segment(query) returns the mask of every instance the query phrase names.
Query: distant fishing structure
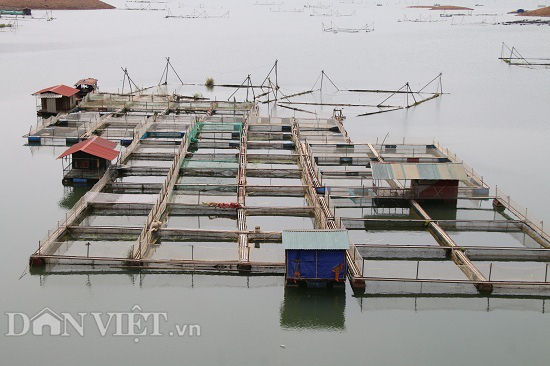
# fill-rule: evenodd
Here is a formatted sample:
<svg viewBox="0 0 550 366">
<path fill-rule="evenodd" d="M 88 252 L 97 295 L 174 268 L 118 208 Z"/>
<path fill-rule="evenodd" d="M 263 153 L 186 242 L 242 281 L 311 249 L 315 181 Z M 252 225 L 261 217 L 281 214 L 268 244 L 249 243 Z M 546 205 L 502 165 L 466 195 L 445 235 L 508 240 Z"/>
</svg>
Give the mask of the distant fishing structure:
<svg viewBox="0 0 550 366">
<path fill-rule="evenodd" d="M 355 9 L 353 12 L 349 13 L 341 13 L 337 10 L 332 10 L 331 8 L 328 12 L 322 13 L 317 12 L 315 8 L 310 15 L 310 16 L 329 17 L 349 17 L 357 15 Z"/>
<path fill-rule="evenodd" d="M 504 14 L 490 13 L 476 13 L 478 14 L 474 14 L 474 16 L 486 16 L 484 17 L 491 16 L 495 17 L 497 16 L 501 16 Z"/>
<path fill-rule="evenodd" d="M 289 9 L 285 9 L 280 7 L 275 9 L 269 8 L 270 12 L 281 13 L 300 13 L 304 12 L 304 9 L 300 8 Z"/>
<path fill-rule="evenodd" d="M 361 33 L 365 32 L 366 33 L 374 31 L 374 23 L 370 24 L 366 24 L 362 27 L 356 28 L 349 28 L 339 27 L 336 25 L 331 21 L 330 25 L 326 26 L 323 22 L 322 24 L 322 28 L 323 32 L 342 33 Z"/>
<path fill-rule="evenodd" d="M 123 8 L 122 10 L 136 11 L 164 11 L 168 10 L 167 4 L 163 7 L 153 7 L 151 2 L 136 2 L 141 5 L 137 6 L 139 7 L 135 7 L 129 6 L 126 2 L 124 10 Z"/>
<path fill-rule="evenodd" d="M 127 0 L 127 2 L 139 3 L 150 4 L 160 4 L 160 3 L 164 4 L 168 3 L 168 1 L 152 0 Z"/>
<path fill-rule="evenodd" d="M 338 108 L 349 107 L 358 108 L 364 110 L 356 116 L 365 116 L 410 108 L 439 97 L 444 94 L 442 84 L 442 72 L 418 89 L 414 90 L 408 82 L 397 89 L 349 88 L 340 87 L 322 70 L 311 88 L 303 90 L 289 90 L 279 85 L 279 63 L 277 59 L 261 83 L 254 83 L 251 74 L 247 75 L 241 83 L 211 84 L 210 88 L 231 88 L 235 90 L 224 100 L 232 101 L 239 92 L 243 100 L 257 102 L 261 104 L 274 105 L 299 112 L 316 115 L 316 112 L 304 109 L 310 107 L 325 107 Z M 167 57 L 160 83 L 160 85 L 167 85 L 167 74 L 170 69 L 175 73 L 182 85 L 189 86 L 209 86 L 204 83 L 183 83 Z M 362 94 L 380 94 L 379 102 L 367 104 L 355 102 L 349 99 L 357 98 Z M 339 101 L 322 101 L 326 97 L 339 97 Z M 321 98 L 307 100 L 303 99 L 315 94 Z M 340 95 L 349 98 L 342 101 Z M 131 84 L 136 88 L 136 84 Z"/>
<path fill-rule="evenodd" d="M 0 31 L 13 31 L 17 29 L 18 27 L 18 21 L 17 19 L 13 19 L 6 23 L 0 23 Z"/>
<path fill-rule="evenodd" d="M 331 6 L 331 4 L 322 4 L 324 3 L 310 4 L 309 3 L 304 5 L 304 8 L 315 9 L 329 9 Z"/>
<path fill-rule="evenodd" d="M 544 25 L 550 26 L 550 20 L 538 19 L 520 19 L 522 20 L 509 21 L 500 23 L 500 24 L 505 25 L 529 25 L 546 26 Z"/>
<path fill-rule="evenodd" d="M 152 0 L 126 0 L 126 3 L 130 3 L 141 4 L 142 6 L 146 6 L 143 4 L 147 4 L 149 7 L 151 4 L 168 4 L 168 1 Z M 158 9 L 154 9 L 152 10 L 156 10 Z M 166 6 L 168 5 L 164 5 Z M 160 8 L 159 10 L 161 10 Z"/>
<path fill-rule="evenodd" d="M 230 16 L 230 12 L 228 11 L 222 14 L 218 14 L 212 15 L 207 13 L 205 10 L 199 11 L 195 8 L 191 13 L 187 14 L 175 14 L 177 15 L 172 14 L 170 10 L 168 10 L 168 14 L 164 17 L 166 18 L 170 18 L 191 19 L 199 19 L 220 18 L 224 18 L 228 19 Z"/>
<path fill-rule="evenodd" d="M 205 8 L 204 2 L 201 2 L 197 4 L 194 4 L 182 2 L 178 2 L 178 8 L 192 7 L 193 8 Z"/>
<path fill-rule="evenodd" d="M 230 96 L 228 101 L 236 94 L 239 89 L 246 89 L 246 101 L 251 94 L 254 100 L 263 104 L 273 103 L 280 107 L 310 114 L 316 114 L 315 112 L 304 109 L 310 106 L 325 106 L 337 108 L 348 107 L 364 108 L 368 110 L 356 116 L 365 116 L 409 108 L 416 106 L 445 94 L 442 87 L 442 72 L 418 90 L 413 90 L 408 82 L 397 89 L 359 89 L 341 88 L 322 70 L 311 88 L 300 92 L 284 93 L 278 82 L 278 62 L 277 60 L 259 87 L 253 85 L 250 75 L 240 84 L 235 92 Z M 341 92 L 347 94 L 381 94 L 380 102 L 369 104 L 349 102 L 332 102 L 297 100 L 295 98 L 317 93 L 321 95 L 328 93 L 337 94 Z M 398 103 L 394 101 L 399 96 L 403 97 L 402 101 Z M 254 89 L 261 89 L 262 93 L 256 94 Z"/>
<path fill-rule="evenodd" d="M 454 19 L 458 19 L 456 15 L 452 18 L 451 25 L 477 25 L 481 26 L 488 25 L 496 25 L 500 24 L 496 21 L 496 18 L 493 18 L 493 21 L 491 21 L 486 18 L 480 21 L 466 21 L 466 19 L 464 16 L 460 17 L 460 20 L 456 20 Z"/>
<path fill-rule="evenodd" d="M 53 16 L 53 11 L 49 10 L 50 11 L 46 10 L 42 16 L 33 16 L 30 9 L 24 9 L 22 10 L 0 10 L 0 19 L 3 19 L 17 22 L 21 20 L 42 20 L 51 21 L 55 19 Z M 8 26 L 11 28 L 14 25 L 11 23 L 8 24 L 12 24 L 12 26 Z"/>
<path fill-rule="evenodd" d="M 284 5 L 284 1 L 266 1 L 260 2 L 256 1 L 253 5 L 260 6 L 273 6 Z"/>
<path fill-rule="evenodd" d="M 166 57 L 161 77 L 156 87 L 164 87 L 168 85 L 195 86 L 207 87 L 211 89 L 218 88 L 233 89 L 229 96 L 217 95 L 222 100 L 233 101 L 235 97 L 240 97 L 243 101 L 270 105 L 305 113 L 316 115 L 317 112 L 305 109 L 309 107 L 315 108 L 320 107 L 340 108 L 349 107 L 358 109 L 358 117 L 411 108 L 448 93 L 443 93 L 442 80 L 442 72 L 425 84 L 420 84 L 420 88 L 415 88 L 407 81 L 399 89 L 355 88 L 346 88 L 340 86 L 322 69 L 311 88 L 302 90 L 288 89 L 279 85 L 279 61 L 276 60 L 261 83 L 254 83 L 251 74 L 247 74 L 243 81 L 239 83 L 223 83 L 215 84 L 213 80 L 206 83 L 194 83 L 184 82 L 172 64 L 170 57 Z M 128 96 L 134 95 L 154 87 L 141 87 L 130 77 L 127 68 L 122 68 L 123 78 L 121 93 Z M 380 95 L 374 102 L 368 103 L 361 102 L 363 94 Z M 179 95 L 174 91 L 173 98 L 177 99 L 186 98 L 193 98 L 197 100 L 210 100 L 202 97 Z M 175 75 L 177 79 L 176 83 L 168 81 L 168 73 Z M 165 94 L 171 94 L 165 89 Z"/>
<path fill-rule="evenodd" d="M 473 16 L 472 12 L 462 13 L 445 13 L 445 11 L 439 15 L 441 16 L 439 17 L 460 17 L 469 16 Z"/>
<path fill-rule="evenodd" d="M 40 18 L 37 19 L 45 19 L 47 21 L 51 21 L 55 19 L 53 16 L 53 11 L 46 11 L 44 16 Z"/>
<path fill-rule="evenodd" d="M 170 57 L 166 57 L 166 61 L 167 61 L 161 77 L 158 86 L 164 85 L 168 85 L 168 77 L 170 68 L 177 77 L 183 86 L 184 82 L 183 81 L 175 69 L 170 61 Z"/>
<path fill-rule="evenodd" d="M 428 16 L 423 18 L 421 14 L 418 18 L 413 19 L 409 19 L 405 14 L 402 19 L 398 19 L 398 22 L 409 22 L 422 23 L 429 22 L 427 23 L 436 22 L 442 22 L 447 21 L 444 19 L 433 19 L 431 15 Z"/>
<path fill-rule="evenodd" d="M 527 58 L 523 57 L 515 47 L 509 48 L 503 41 L 501 49 L 501 54 L 499 59 L 505 62 L 510 65 L 529 67 L 535 68 L 537 67 L 546 68 L 550 68 L 550 58 Z"/>
</svg>

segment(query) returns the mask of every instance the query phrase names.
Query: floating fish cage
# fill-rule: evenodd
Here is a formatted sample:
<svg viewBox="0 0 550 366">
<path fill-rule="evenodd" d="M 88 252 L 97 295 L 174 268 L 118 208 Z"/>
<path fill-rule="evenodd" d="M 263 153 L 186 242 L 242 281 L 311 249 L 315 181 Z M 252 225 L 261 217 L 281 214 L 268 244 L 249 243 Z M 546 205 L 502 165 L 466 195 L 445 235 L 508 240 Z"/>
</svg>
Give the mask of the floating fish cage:
<svg viewBox="0 0 550 366">
<path fill-rule="evenodd" d="M 77 138 L 93 131 L 119 144 L 120 154 L 99 180 L 47 234 L 30 258 L 31 267 L 47 266 L 48 271 L 62 270 L 63 265 L 93 266 L 94 270 L 105 268 L 159 269 L 252 273 L 286 275 L 287 283 L 328 281 L 327 272 L 338 283 L 347 278 L 358 293 L 382 294 L 479 294 L 545 296 L 549 287 L 550 238 L 542 224 L 500 190 L 490 188 L 480 175 L 452 152 L 434 141 L 424 144 L 354 143 L 345 129 L 341 114 L 328 118 L 274 118 L 259 116 L 253 103 L 172 100 L 159 95 L 121 95 L 91 93 L 80 106 L 80 110 L 37 127 L 28 137 L 50 138 L 47 131 L 60 139 Z M 284 249 L 284 232 L 346 232 L 345 248 L 334 248 L 343 262 L 322 264 L 324 273 L 311 275 Z M 299 258 L 306 264 L 316 249 Z"/>
</svg>

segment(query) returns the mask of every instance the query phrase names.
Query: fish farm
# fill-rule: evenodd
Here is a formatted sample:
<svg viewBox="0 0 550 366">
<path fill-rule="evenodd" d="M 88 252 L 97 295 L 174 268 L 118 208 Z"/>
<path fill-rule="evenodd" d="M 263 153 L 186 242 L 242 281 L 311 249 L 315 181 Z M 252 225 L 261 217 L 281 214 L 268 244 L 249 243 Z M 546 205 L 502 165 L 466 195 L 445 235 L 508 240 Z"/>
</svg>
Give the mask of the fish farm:
<svg viewBox="0 0 550 366">
<path fill-rule="evenodd" d="M 64 185 L 94 184 L 37 244 L 36 251 L 30 255 L 30 269 L 56 273 L 84 267 L 89 271 L 116 270 L 203 272 L 225 274 L 287 275 L 287 286 L 305 281 L 306 260 L 290 263 L 301 249 L 316 249 L 315 273 L 324 249 L 341 251 L 343 260 L 328 276 L 338 283 L 348 280 L 356 292 L 370 294 L 433 294 L 541 296 L 549 292 L 550 237 L 540 222 L 498 188 L 487 185 L 480 174 L 447 148 L 432 140 L 423 144 L 355 142 L 345 128 L 345 115 L 336 108 L 331 118 L 274 117 L 261 115 L 258 102 L 197 100 L 145 90 L 128 94 L 91 92 L 78 104 L 78 110 L 43 119 L 25 136 L 29 144 L 73 146 L 61 158 L 73 158 L 64 173 Z M 78 163 L 77 153 L 87 153 L 110 161 L 94 168 L 94 177 L 74 173 L 90 166 Z"/>
<path fill-rule="evenodd" d="M 0 0 L 0 109 L 3 113 L 2 198 L 6 214 L 1 223 L 6 247 L 0 286 L 5 295 L 0 301 L 0 355 L 7 366 L 55 362 L 56 366 L 140 365 L 245 366 L 313 365 L 438 366 L 541 366 L 549 365 L 550 307 L 550 123 L 550 2 L 496 1 L 452 2 L 355 0 L 234 0 Z"/>
</svg>

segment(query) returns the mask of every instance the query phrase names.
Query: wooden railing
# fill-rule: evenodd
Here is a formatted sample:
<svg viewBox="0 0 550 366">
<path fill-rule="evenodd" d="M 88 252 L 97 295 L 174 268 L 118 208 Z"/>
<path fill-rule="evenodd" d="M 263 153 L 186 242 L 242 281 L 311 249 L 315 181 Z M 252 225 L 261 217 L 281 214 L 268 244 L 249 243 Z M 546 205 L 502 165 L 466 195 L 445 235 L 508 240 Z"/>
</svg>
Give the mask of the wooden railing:
<svg viewBox="0 0 550 366">
<path fill-rule="evenodd" d="M 71 226 L 87 208 L 89 203 L 93 201 L 97 194 L 102 191 L 105 186 L 117 175 L 116 170 L 112 165 L 105 173 L 101 179 L 83 196 L 79 199 L 75 205 L 67 212 L 62 220 L 59 220 L 54 228 L 48 231 L 46 237 L 39 241 L 39 249 L 32 255 L 39 256 L 50 254 L 54 254 L 55 249 L 53 243 L 66 231 L 67 227 Z"/>
<path fill-rule="evenodd" d="M 511 198 L 497 186 L 495 189 L 495 199 L 507 209 L 509 210 L 540 236 L 547 242 L 547 246 L 550 247 L 550 235 L 544 231 L 544 222 L 536 218 L 533 214 L 529 214 L 528 208 L 524 208 Z"/>
<path fill-rule="evenodd" d="M 186 154 L 191 142 L 191 136 L 188 135 L 194 128 L 197 122 L 195 117 L 192 122 L 188 127 L 183 138 L 179 146 L 178 151 L 173 161 L 167 176 L 162 186 L 156 202 L 155 203 L 147 218 L 146 222 L 134 248 L 133 259 L 140 259 L 146 254 L 150 244 L 152 243 L 153 235 L 158 228 L 156 223 L 159 222 L 162 215 L 165 211 L 171 194 L 179 174 L 181 163 Z"/>
</svg>

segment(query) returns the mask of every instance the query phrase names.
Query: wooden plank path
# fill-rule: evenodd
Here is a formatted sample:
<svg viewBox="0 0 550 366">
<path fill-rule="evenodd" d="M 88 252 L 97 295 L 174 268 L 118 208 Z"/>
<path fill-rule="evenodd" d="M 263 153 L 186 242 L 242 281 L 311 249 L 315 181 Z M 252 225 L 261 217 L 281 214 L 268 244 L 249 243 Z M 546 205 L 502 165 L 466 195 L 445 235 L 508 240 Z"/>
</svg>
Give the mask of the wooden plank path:
<svg viewBox="0 0 550 366">
<path fill-rule="evenodd" d="M 294 117 L 292 120 L 292 127 L 293 141 L 298 148 L 299 160 L 304 172 L 303 176 L 308 189 L 309 199 L 315 203 L 317 222 L 321 229 L 337 229 L 342 227 L 335 220 L 334 211 L 330 209 L 329 205 L 324 195 L 318 194 L 317 189 L 323 187 L 314 165 L 315 165 L 311 150 L 307 142 L 301 139 L 297 121 Z M 352 244 L 352 248 L 346 252 L 348 267 L 353 287 L 364 287 L 364 281 L 356 279 L 362 275 L 356 261 L 352 256 L 355 251 Z M 344 129 L 340 122 L 339 128 Z"/>
<path fill-rule="evenodd" d="M 197 121 L 195 117 L 192 122 L 188 127 L 182 139 L 177 153 L 174 159 L 171 167 L 162 186 L 158 199 L 147 217 L 146 223 L 137 241 L 137 244 L 134 248 L 133 258 L 139 261 L 142 257 L 146 256 L 150 245 L 153 241 L 154 232 L 158 230 L 162 224 L 161 217 L 165 212 L 168 202 L 178 178 L 182 161 L 185 157 L 191 142 L 190 133 L 194 128 Z"/>
<path fill-rule="evenodd" d="M 247 166 L 248 127 L 250 119 L 257 119 L 256 115 L 251 113 L 244 120 L 241 129 L 239 153 L 239 161 L 237 181 L 237 201 L 240 207 L 237 210 L 237 226 L 240 231 L 246 231 L 247 227 L 246 222 L 246 211 L 244 207 L 246 206 L 246 188 Z M 239 252 L 239 266 L 244 269 L 249 269 L 251 268 L 248 262 L 250 261 L 250 252 L 248 235 L 243 233 L 244 234 L 239 234 L 238 240 Z"/>
</svg>

